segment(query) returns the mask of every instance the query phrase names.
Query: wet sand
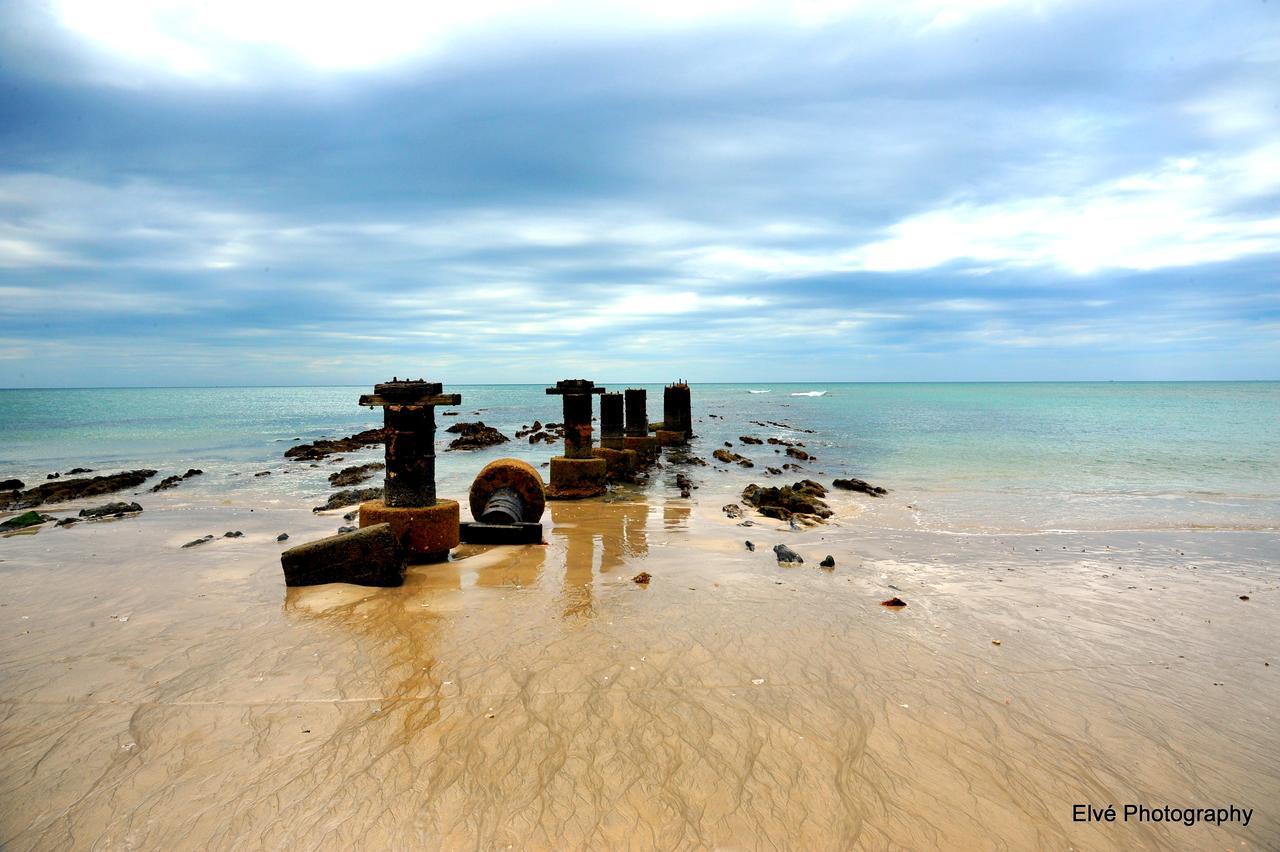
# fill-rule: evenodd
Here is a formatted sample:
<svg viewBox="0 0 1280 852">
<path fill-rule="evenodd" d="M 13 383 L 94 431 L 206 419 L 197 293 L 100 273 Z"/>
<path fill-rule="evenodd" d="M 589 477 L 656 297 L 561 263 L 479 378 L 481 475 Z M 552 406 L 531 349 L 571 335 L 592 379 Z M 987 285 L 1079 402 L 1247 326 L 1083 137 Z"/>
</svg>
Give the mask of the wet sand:
<svg viewBox="0 0 1280 852">
<path fill-rule="evenodd" d="M 1280 619 L 1277 598 L 1280 533 L 1179 531 L 958 534 L 927 528 L 896 494 L 883 501 L 837 494 L 834 523 L 797 532 L 767 518 L 743 528 L 719 511 L 741 482 L 709 469 L 689 501 L 660 484 L 608 500 L 551 505 L 546 547 L 460 548 L 447 565 L 413 567 L 404 588 L 283 587 L 275 535 L 288 529 L 294 543 L 332 532 L 343 514 L 232 505 L 184 507 L 177 496 L 135 517 L 0 539 L 0 845 L 7 849 L 120 848 L 661 848 L 946 849 L 1280 848 Z M 1073 804 L 1254 808 L 1251 825 L 1073 824 Z M 805 565 L 780 567 L 769 548 L 784 542 L 806 556 Z M 182 542 L 230 528 L 246 535 L 180 550 Z M 897 594 L 909 605 L 894 612 L 878 602 Z M 838 563 L 832 572 L 816 565 L 829 552 Z"/>
</svg>

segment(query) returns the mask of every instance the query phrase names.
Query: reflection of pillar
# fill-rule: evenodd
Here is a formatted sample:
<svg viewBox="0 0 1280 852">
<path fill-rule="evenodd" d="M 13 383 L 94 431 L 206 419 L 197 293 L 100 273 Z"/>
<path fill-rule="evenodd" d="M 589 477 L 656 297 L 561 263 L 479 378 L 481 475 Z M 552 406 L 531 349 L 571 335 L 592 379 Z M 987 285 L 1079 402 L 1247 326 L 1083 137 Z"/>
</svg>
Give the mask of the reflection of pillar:
<svg viewBox="0 0 1280 852">
<path fill-rule="evenodd" d="M 691 513 L 691 508 L 688 504 L 684 505 L 666 502 L 663 509 L 664 529 L 669 530 L 676 530 L 685 528 Z"/>
<path fill-rule="evenodd" d="M 593 590 L 593 567 L 595 547 L 595 538 L 591 531 L 576 524 L 567 526 L 555 525 L 552 530 L 553 534 L 565 538 L 565 572 L 562 592 L 565 616 L 590 616 L 594 614 Z"/>
<path fill-rule="evenodd" d="M 601 557 L 600 570 L 602 574 L 622 565 L 625 557 L 625 517 L 621 505 L 616 503 L 606 507 L 604 511 L 594 525 L 600 536 L 601 544 Z"/>
<path fill-rule="evenodd" d="M 625 537 L 625 551 L 627 556 L 633 558 L 646 556 L 648 552 L 647 539 L 647 523 L 649 508 L 648 504 L 644 502 L 628 502 L 615 504 L 620 507 L 623 516 Z"/>
<path fill-rule="evenodd" d="M 615 392 L 602 394 L 600 403 L 601 447 L 613 449 L 623 449 L 625 440 L 624 431 L 624 394 Z"/>
</svg>

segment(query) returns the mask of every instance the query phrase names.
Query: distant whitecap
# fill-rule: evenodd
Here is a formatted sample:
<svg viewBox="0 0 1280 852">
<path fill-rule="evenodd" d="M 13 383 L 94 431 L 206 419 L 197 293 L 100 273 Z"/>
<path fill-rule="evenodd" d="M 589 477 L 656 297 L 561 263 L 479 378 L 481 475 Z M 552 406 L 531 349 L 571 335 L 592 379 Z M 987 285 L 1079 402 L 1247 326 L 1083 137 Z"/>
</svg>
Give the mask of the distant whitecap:
<svg viewBox="0 0 1280 852">
<path fill-rule="evenodd" d="M 827 391 L 809 391 L 807 392 L 794 392 L 789 395 L 795 397 L 820 397 L 826 395 Z"/>
<path fill-rule="evenodd" d="M 752 394 L 762 394 L 772 392 L 768 389 L 760 390 L 750 389 L 752 390 L 747 391 Z"/>
</svg>

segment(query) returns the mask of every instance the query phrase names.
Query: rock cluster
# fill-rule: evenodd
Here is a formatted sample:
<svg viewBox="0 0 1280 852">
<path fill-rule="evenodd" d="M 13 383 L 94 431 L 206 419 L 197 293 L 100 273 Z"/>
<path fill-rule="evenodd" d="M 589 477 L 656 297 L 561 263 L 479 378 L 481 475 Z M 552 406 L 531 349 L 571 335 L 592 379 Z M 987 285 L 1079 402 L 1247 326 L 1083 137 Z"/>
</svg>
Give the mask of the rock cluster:
<svg viewBox="0 0 1280 852">
<path fill-rule="evenodd" d="M 283 454 L 286 458 L 303 461 L 315 461 L 337 453 L 351 452 L 367 447 L 384 443 L 386 439 L 385 427 L 366 430 L 345 438 L 329 440 L 325 439 L 292 447 Z"/>
<path fill-rule="evenodd" d="M 143 507 L 136 502 L 125 503 L 120 502 L 106 504 L 98 507 L 82 509 L 79 513 L 80 518 L 97 519 L 111 517 L 122 517 L 127 514 L 135 514 L 143 511 Z"/>
<path fill-rule="evenodd" d="M 754 467 L 754 463 L 749 459 L 738 454 L 725 449 L 718 449 L 713 452 L 713 457 L 718 460 L 727 463 L 736 463 L 744 467 Z"/>
<path fill-rule="evenodd" d="M 90 478 L 62 479 L 48 482 L 24 491 L 13 490 L 0 493 L 0 510 L 31 508 L 42 504 L 96 496 L 138 486 L 156 474 L 156 470 L 144 469 Z"/>
<path fill-rule="evenodd" d="M 183 474 L 166 477 L 150 489 L 153 493 L 169 489 L 175 487 L 185 480 L 194 476 L 202 475 L 203 471 L 199 469 L 189 469 Z"/>
<path fill-rule="evenodd" d="M 349 489 L 336 492 L 329 497 L 325 505 L 314 507 L 312 512 L 320 512 L 359 504 L 371 500 L 380 499 L 383 495 L 383 489 L 379 487 L 371 487 L 367 488 Z"/>
<path fill-rule="evenodd" d="M 381 462 L 371 462 L 361 465 L 348 467 L 332 474 L 328 478 L 331 485 L 337 487 L 345 487 L 359 484 L 371 478 L 377 471 L 385 469 L 385 464 Z"/>
<path fill-rule="evenodd" d="M 481 421 L 456 423 L 445 431 L 460 435 L 449 444 L 448 450 L 470 450 L 483 448 L 507 442 L 509 438 L 496 429 L 485 424 Z"/>
<path fill-rule="evenodd" d="M 753 483 L 745 488 L 742 494 L 742 501 L 756 508 L 764 516 L 787 521 L 794 517 L 817 519 L 828 519 L 833 513 L 822 498 L 827 494 L 826 489 L 816 481 L 805 479 L 788 486 L 776 487 L 763 487 Z"/>
</svg>

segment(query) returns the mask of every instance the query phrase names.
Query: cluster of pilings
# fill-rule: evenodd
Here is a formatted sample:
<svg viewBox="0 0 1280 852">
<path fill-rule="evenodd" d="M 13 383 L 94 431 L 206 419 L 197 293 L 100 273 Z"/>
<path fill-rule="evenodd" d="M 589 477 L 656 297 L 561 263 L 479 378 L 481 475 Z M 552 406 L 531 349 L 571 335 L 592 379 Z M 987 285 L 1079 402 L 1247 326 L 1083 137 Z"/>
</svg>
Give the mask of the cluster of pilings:
<svg viewBox="0 0 1280 852">
<path fill-rule="evenodd" d="M 580 499 L 604 494 L 608 480 L 633 480 L 640 469 L 656 460 L 658 446 L 684 444 L 692 435 L 689 386 L 681 380 L 664 389 L 664 422 L 653 437 L 647 415 L 647 394 L 643 388 L 610 393 L 586 379 L 561 380 L 545 392 L 563 398 L 564 454 L 551 459 L 549 487 L 529 463 L 504 458 L 487 465 L 475 479 L 468 498 L 474 522 L 461 523 L 459 502 L 437 497 L 435 477 L 435 406 L 460 404 L 462 395 L 444 393 L 441 383 L 396 378 L 359 397 L 359 404 L 384 409 L 386 471 L 382 499 L 369 500 L 359 507 L 359 530 L 291 548 L 282 554 L 282 565 L 288 586 L 347 581 L 368 585 L 400 585 L 408 562 L 442 562 L 461 541 L 482 544 L 541 543 L 545 499 Z M 601 447 L 592 447 L 593 396 L 600 395 Z"/>
</svg>

